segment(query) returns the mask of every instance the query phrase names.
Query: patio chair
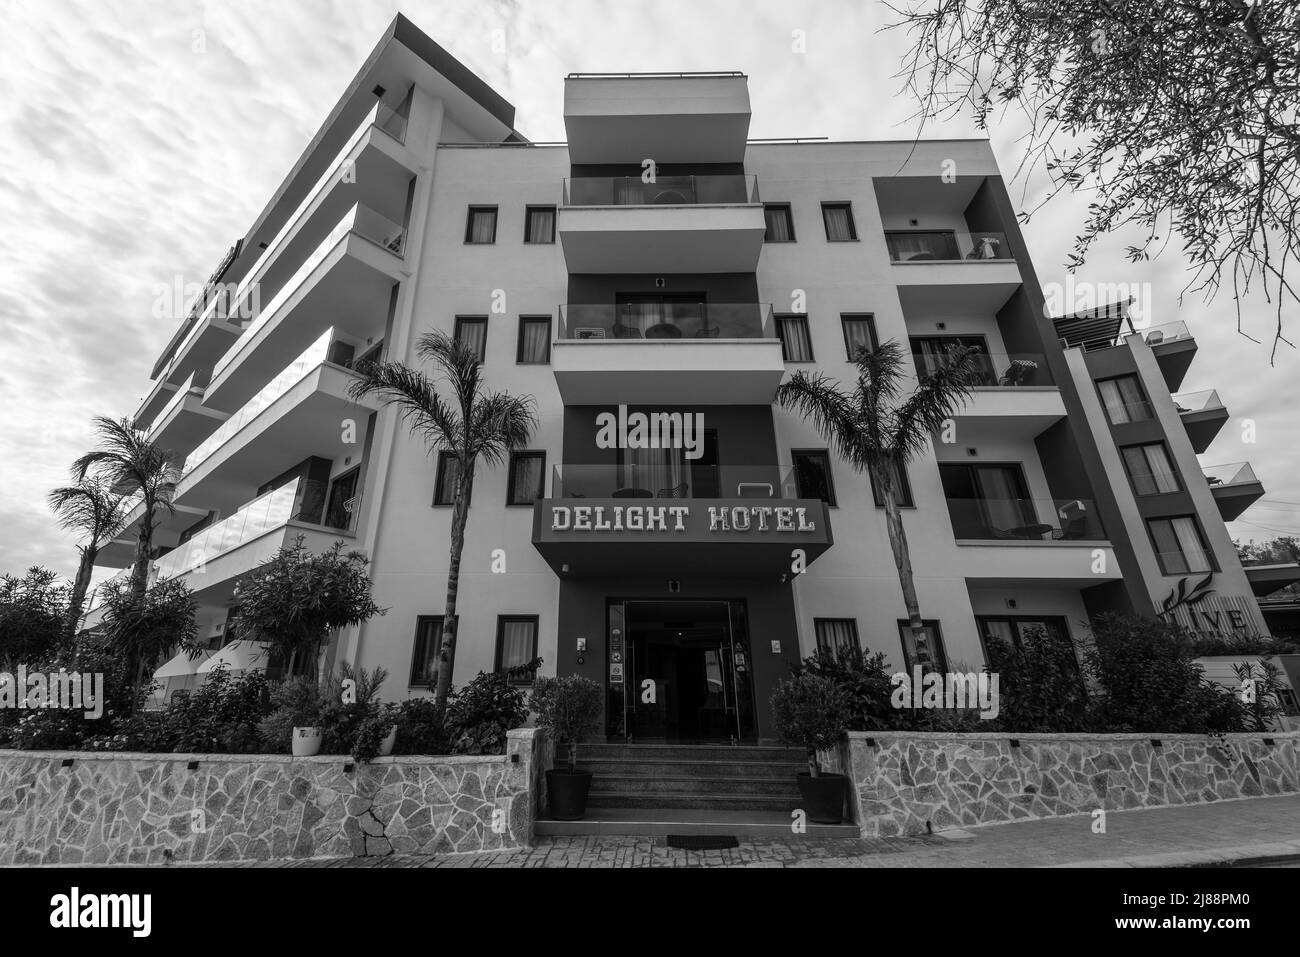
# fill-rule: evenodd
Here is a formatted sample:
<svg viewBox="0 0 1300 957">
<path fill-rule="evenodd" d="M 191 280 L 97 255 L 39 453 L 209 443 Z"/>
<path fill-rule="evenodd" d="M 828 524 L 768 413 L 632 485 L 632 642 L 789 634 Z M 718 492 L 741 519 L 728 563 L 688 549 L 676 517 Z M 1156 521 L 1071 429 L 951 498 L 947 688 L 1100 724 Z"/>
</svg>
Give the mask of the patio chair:
<svg viewBox="0 0 1300 957">
<path fill-rule="evenodd" d="M 656 494 L 656 498 L 686 498 L 689 487 L 687 483 L 684 482 L 672 487 L 658 490 Z"/>
<path fill-rule="evenodd" d="M 615 338 L 643 338 L 641 331 L 637 328 L 625 325 L 616 320 L 612 330 Z"/>
</svg>

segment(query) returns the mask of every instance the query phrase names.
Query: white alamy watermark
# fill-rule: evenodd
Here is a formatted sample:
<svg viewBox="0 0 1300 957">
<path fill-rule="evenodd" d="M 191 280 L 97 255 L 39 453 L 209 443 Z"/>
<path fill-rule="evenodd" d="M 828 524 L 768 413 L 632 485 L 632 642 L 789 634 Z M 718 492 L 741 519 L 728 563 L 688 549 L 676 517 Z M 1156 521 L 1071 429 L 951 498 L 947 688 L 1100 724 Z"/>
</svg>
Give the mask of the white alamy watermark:
<svg viewBox="0 0 1300 957">
<path fill-rule="evenodd" d="M 204 315 L 214 301 L 220 300 L 222 304 L 220 316 L 227 319 L 249 320 L 258 316 L 261 311 L 260 294 L 260 283 L 253 283 L 241 297 L 237 283 L 186 283 L 180 275 L 174 277 L 171 283 L 154 283 L 152 289 L 151 317 L 159 319 L 180 320 L 192 314 Z"/>
<path fill-rule="evenodd" d="M 1086 281 L 1076 281 L 1072 275 L 1067 275 L 1065 283 L 1047 282 L 1042 284 L 1044 299 L 1044 313 L 1049 318 L 1069 316 L 1098 309 L 1112 304 L 1127 303 L 1127 315 L 1136 328 L 1143 328 L 1151 324 L 1154 317 L 1152 307 L 1153 297 L 1151 284 L 1147 282 L 1128 282 L 1102 283 Z"/>
<path fill-rule="evenodd" d="M 596 446 L 602 449 L 683 449 L 686 459 L 695 460 L 703 456 L 704 413 L 660 412 L 645 413 L 641 412 L 629 413 L 626 405 L 619 405 L 617 415 L 611 412 L 602 412 L 596 416 Z"/>
<path fill-rule="evenodd" d="M 981 719 L 990 720 L 997 717 L 999 710 L 999 677 L 997 673 L 983 672 L 952 673 L 924 672 L 920 665 L 915 665 L 910 676 L 904 672 L 895 673 L 890 679 L 894 688 L 890 703 L 897 709 L 979 709 Z"/>
<path fill-rule="evenodd" d="M 32 709 L 53 708 L 68 710 L 81 710 L 87 719 L 98 719 L 103 715 L 104 697 L 103 693 L 104 677 L 102 673 L 78 673 L 60 669 L 56 672 L 29 672 L 24 664 L 14 673 L 0 671 L 0 708 Z"/>
<path fill-rule="evenodd" d="M 68 894 L 57 894 L 51 897 L 50 927 L 62 929 L 93 928 L 129 928 L 135 938 L 148 937 L 151 932 L 151 895 L 147 893 L 115 894 L 84 894 L 74 885 Z"/>
</svg>

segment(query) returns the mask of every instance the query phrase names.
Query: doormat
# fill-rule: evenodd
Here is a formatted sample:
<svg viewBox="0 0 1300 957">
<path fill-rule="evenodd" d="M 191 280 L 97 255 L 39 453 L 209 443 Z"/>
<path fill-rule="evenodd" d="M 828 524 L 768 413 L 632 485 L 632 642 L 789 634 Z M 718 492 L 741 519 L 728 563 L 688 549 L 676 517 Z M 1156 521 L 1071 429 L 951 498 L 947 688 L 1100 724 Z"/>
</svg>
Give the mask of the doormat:
<svg viewBox="0 0 1300 957">
<path fill-rule="evenodd" d="M 739 847 L 739 842 L 737 838 L 732 836 L 702 836 L 668 835 L 666 839 L 668 847 L 691 850 L 717 850 L 735 848 Z"/>
</svg>

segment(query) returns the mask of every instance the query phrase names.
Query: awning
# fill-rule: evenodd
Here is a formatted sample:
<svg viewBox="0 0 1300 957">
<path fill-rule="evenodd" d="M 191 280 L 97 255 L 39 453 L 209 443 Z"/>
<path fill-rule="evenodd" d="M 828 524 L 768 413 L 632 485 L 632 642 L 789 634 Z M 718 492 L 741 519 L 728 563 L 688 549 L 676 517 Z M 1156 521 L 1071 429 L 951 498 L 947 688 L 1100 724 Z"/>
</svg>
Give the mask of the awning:
<svg viewBox="0 0 1300 957">
<path fill-rule="evenodd" d="M 205 650 L 199 657 L 191 659 L 190 654 L 185 651 L 179 653 L 156 670 L 153 676 L 155 680 L 160 680 L 197 674 L 211 653 Z"/>
<path fill-rule="evenodd" d="M 240 640 L 227 645 L 200 665 L 197 670 L 197 674 L 205 674 L 215 669 L 218 665 L 225 663 L 232 672 L 246 671 L 265 667 L 268 659 L 265 643 Z"/>
</svg>

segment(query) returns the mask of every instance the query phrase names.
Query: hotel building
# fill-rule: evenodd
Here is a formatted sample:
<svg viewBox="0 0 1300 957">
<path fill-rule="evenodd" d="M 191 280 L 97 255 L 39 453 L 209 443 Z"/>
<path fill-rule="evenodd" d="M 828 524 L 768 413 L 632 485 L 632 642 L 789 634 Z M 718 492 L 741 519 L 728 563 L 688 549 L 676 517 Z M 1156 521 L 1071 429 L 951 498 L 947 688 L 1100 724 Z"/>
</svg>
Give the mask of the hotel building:
<svg viewBox="0 0 1300 957">
<path fill-rule="evenodd" d="M 236 580 L 300 535 L 311 550 L 342 540 L 370 556 L 375 598 L 386 614 L 336 636 L 332 659 L 388 669 L 385 700 L 425 693 L 435 658 L 445 594 L 454 470 L 377 401 L 349 397 L 357 364 L 378 357 L 414 364 L 418 337 L 440 329 L 479 350 L 488 387 L 535 399 L 539 428 L 506 467 L 477 469 L 461 573 L 456 682 L 541 656 L 544 674 L 585 674 L 606 688 L 605 728 L 611 740 L 748 741 L 772 739 L 768 699 L 775 683 L 813 649 L 856 643 L 901 668 L 979 669 L 987 635 L 1014 641 L 1032 626 L 1077 642 L 1089 615 L 1110 608 L 1154 614 L 1181 579 L 1205 580 L 1229 630 L 1264 630 L 1224 524 L 1262 491 L 1246 466 L 1209 483 L 1194 457 L 1228 416 L 1214 396 L 1173 397 L 1197 344 L 1187 328 L 1128 331 L 1121 308 L 1053 320 L 987 141 L 751 142 L 747 77 L 737 73 L 568 76 L 563 94 L 567 144 L 531 144 L 514 129 L 514 107 L 399 15 L 274 195 L 212 277 L 218 294 L 195 309 L 164 349 L 134 421 L 184 462 L 173 514 L 161 519 L 156 575 L 186 578 L 201 605 L 201 630 L 215 651 L 227 641 Z M 867 478 L 849 469 L 808 422 L 772 403 L 779 383 L 798 370 L 854 383 L 853 351 L 891 339 L 906 344 L 922 377 L 956 344 L 982 352 L 981 383 L 931 449 L 906 468 L 904 518 L 928 640 L 913 643 L 881 509 Z M 685 448 L 635 447 L 638 416 L 681 425 Z M 129 527 L 100 563 L 127 566 L 135 529 Z"/>
</svg>

